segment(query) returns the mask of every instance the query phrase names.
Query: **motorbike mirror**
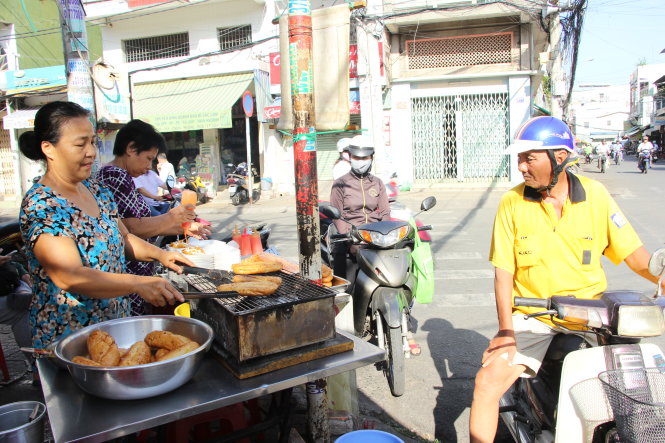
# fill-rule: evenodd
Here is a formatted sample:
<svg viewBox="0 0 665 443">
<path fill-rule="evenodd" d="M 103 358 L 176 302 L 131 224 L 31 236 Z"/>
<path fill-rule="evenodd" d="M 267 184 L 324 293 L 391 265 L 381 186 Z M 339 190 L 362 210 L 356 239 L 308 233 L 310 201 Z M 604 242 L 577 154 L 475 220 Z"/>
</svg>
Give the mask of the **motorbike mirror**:
<svg viewBox="0 0 665 443">
<path fill-rule="evenodd" d="M 421 211 L 427 211 L 436 205 L 437 202 L 435 197 L 434 196 L 430 196 L 426 198 L 425 198 L 421 204 Z"/>
<path fill-rule="evenodd" d="M 175 185 L 175 178 L 171 175 L 169 175 L 166 180 L 166 184 L 169 189 L 173 188 Z"/>
<path fill-rule="evenodd" d="M 648 269 L 651 274 L 655 276 L 660 276 L 665 270 L 665 248 L 660 248 L 653 253 L 649 261 L 648 265 Z"/>
<path fill-rule="evenodd" d="M 329 205 L 321 205 L 319 209 L 320 212 L 327 217 L 331 219 L 336 220 L 341 218 L 341 213 L 339 209 L 333 206 Z"/>
</svg>

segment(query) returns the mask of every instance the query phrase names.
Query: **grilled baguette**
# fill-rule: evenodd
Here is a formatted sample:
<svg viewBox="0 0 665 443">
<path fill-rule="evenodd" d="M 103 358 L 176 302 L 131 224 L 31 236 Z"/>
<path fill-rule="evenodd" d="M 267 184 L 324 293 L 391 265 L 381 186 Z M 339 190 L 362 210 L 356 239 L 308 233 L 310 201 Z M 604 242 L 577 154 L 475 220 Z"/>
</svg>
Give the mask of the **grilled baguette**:
<svg viewBox="0 0 665 443">
<path fill-rule="evenodd" d="M 282 270 L 282 266 L 281 263 L 273 262 L 253 262 L 251 263 L 239 263 L 231 265 L 232 271 L 236 274 L 248 275 L 255 274 L 260 274 L 274 272 Z"/>
<path fill-rule="evenodd" d="M 239 293 L 240 295 L 251 296 L 267 296 L 272 294 L 280 287 L 276 284 L 268 281 L 254 281 L 250 282 L 245 282 L 225 284 L 220 285 L 216 288 L 218 292 L 223 292 L 230 291 Z"/>
<path fill-rule="evenodd" d="M 144 340 L 147 345 L 151 347 L 166 349 L 170 351 L 178 348 L 191 340 L 181 335 L 177 335 L 167 331 L 158 331 L 160 330 L 151 332 L 145 336 Z"/>
<path fill-rule="evenodd" d="M 121 359 L 118 366 L 132 366 L 145 364 L 150 363 L 152 358 L 150 348 L 144 341 L 140 341 L 133 344 L 127 352 Z"/>
<path fill-rule="evenodd" d="M 156 359 L 156 361 L 162 361 L 172 359 L 184 355 L 193 351 L 199 347 L 200 345 L 194 341 L 190 341 L 185 344 L 181 346 L 176 349 L 172 350 Z"/>
<path fill-rule="evenodd" d="M 271 282 L 280 286 L 282 283 L 282 277 L 259 275 L 236 275 L 233 279 L 233 283 L 249 282 L 260 281 L 266 281 Z"/>
</svg>

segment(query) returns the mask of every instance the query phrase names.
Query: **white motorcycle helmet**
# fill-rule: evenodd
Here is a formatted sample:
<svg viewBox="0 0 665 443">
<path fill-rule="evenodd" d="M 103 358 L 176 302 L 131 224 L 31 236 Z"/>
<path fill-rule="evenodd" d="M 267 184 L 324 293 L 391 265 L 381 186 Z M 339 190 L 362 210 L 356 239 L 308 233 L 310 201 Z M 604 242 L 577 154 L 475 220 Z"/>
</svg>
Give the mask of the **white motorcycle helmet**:
<svg viewBox="0 0 665 443">
<path fill-rule="evenodd" d="M 374 144 L 372 138 L 368 136 L 364 135 L 358 135 L 350 139 L 349 150 L 352 155 L 359 157 L 366 157 L 371 156 L 375 153 Z"/>
<path fill-rule="evenodd" d="M 351 139 L 352 138 L 343 138 L 337 141 L 337 149 L 340 154 L 345 151 L 349 152 L 349 146 Z"/>
</svg>

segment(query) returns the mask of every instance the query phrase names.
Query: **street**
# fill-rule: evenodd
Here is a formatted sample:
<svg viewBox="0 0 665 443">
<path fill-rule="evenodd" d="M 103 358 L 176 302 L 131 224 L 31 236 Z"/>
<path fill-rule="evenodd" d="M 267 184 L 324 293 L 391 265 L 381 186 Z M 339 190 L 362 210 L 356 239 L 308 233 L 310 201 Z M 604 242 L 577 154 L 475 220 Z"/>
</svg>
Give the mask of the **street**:
<svg viewBox="0 0 665 443">
<path fill-rule="evenodd" d="M 431 305 L 415 305 L 414 317 L 417 322 L 415 337 L 422 347 L 422 354 L 406 360 L 407 385 L 404 397 L 391 397 L 385 377 L 371 365 L 357 371 L 361 412 L 366 416 L 374 417 L 416 440 L 452 442 L 468 442 L 468 416 L 475 373 L 478 369 L 481 355 L 497 327 L 493 296 L 493 269 L 487 260 L 493 218 L 499 200 L 507 186 L 484 189 L 458 188 L 417 189 L 400 194 L 399 200 L 415 210 L 427 195 L 435 195 L 438 203 L 432 210 L 419 216 L 423 223 L 433 225 L 432 242 L 436 265 L 436 294 Z M 595 163 L 583 166 L 584 174 L 605 184 L 637 231 L 649 252 L 663 245 L 665 232 L 660 232 L 659 226 L 665 226 L 665 213 L 658 204 L 665 194 L 662 185 L 665 174 L 665 164 L 656 163 L 647 175 L 639 174 L 634 156 L 630 156 L 621 166 L 612 165 L 606 174 L 599 173 Z M 211 203 L 198 207 L 198 214 L 212 222 L 216 239 L 229 234 L 234 227 L 267 221 L 271 228 L 270 244 L 287 258 L 297 261 L 297 244 L 295 226 L 295 203 L 292 197 L 259 200 L 254 206 L 232 207 L 224 194 Z M 610 289 L 631 289 L 653 292 L 653 285 L 632 273 L 625 264 L 616 266 L 604 259 Z M 0 211 L 0 221 L 6 222 L 17 216 L 17 210 Z M 665 347 L 665 339 L 654 340 L 661 348 Z"/>
</svg>

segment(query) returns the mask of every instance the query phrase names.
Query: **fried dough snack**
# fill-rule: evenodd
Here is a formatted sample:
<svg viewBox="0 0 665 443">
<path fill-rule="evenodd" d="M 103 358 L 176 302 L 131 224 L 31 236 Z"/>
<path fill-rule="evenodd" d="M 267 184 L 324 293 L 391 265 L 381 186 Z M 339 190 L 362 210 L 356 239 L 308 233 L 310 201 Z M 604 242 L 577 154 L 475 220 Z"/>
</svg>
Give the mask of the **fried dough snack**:
<svg viewBox="0 0 665 443">
<path fill-rule="evenodd" d="M 231 265 L 232 271 L 236 274 L 248 275 L 253 274 L 260 274 L 274 272 L 282 270 L 282 264 L 275 262 L 258 262 L 242 263 L 243 262 Z"/>
<path fill-rule="evenodd" d="M 71 361 L 74 363 L 82 365 L 92 366 L 101 367 L 102 365 L 95 361 L 82 356 L 75 356 Z"/>
<path fill-rule="evenodd" d="M 100 330 L 94 330 L 87 339 L 87 346 L 91 359 L 103 366 L 117 366 L 120 360 L 120 352 L 112 336 L 105 332 Z"/>
<path fill-rule="evenodd" d="M 322 264 L 322 277 L 324 281 L 328 280 L 331 281 L 333 276 L 333 273 L 331 268 L 324 264 Z"/>
<path fill-rule="evenodd" d="M 160 348 L 159 350 L 158 348 L 154 355 L 154 361 L 158 361 L 159 359 L 171 351 L 167 350 L 169 349 Z"/>
<path fill-rule="evenodd" d="M 176 349 L 192 340 L 180 335 L 177 335 L 167 331 L 153 331 L 146 335 L 144 341 L 149 347 L 162 348 L 170 351 Z"/>
<path fill-rule="evenodd" d="M 156 358 L 156 361 L 162 361 L 172 359 L 186 354 L 193 351 L 199 347 L 199 344 L 193 341 L 190 341 L 185 344 L 173 350 L 172 350 L 158 358 Z"/>
<path fill-rule="evenodd" d="M 146 364 L 151 362 L 152 358 L 150 349 L 144 341 L 140 341 L 133 344 L 127 352 L 121 359 L 118 366 L 132 366 Z"/>
<path fill-rule="evenodd" d="M 250 282 L 245 282 L 225 284 L 220 285 L 216 288 L 218 292 L 224 292 L 229 291 L 236 292 L 242 295 L 249 296 L 267 296 L 272 294 L 280 287 L 276 284 L 268 281 L 254 281 Z"/>
<path fill-rule="evenodd" d="M 271 282 L 278 285 L 278 288 L 282 283 L 282 277 L 259 275 L 236 275 L 233 279 L 233 283 L 249 282 L 260 281 L 266 281 Z"/>
</svg>

